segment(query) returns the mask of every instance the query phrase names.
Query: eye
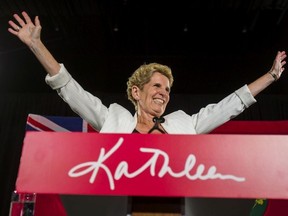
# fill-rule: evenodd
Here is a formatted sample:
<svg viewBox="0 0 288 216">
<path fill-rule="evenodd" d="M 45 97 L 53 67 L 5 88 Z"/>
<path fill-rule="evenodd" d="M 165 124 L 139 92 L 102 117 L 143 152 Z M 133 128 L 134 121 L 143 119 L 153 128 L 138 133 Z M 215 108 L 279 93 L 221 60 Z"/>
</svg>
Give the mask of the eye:
<svg viewBox="0 0 288 216">
<path fill-rule="evenodd" d="M 165 90 L 169 93 L 170 93 L 170 88 L 168 86 Z"/>
<path fill-rule="evenodd" d="M 159 83 L 155 83 L 154 86 L 158 88 L 162 87 L 161 86 Z"/>
</svg>

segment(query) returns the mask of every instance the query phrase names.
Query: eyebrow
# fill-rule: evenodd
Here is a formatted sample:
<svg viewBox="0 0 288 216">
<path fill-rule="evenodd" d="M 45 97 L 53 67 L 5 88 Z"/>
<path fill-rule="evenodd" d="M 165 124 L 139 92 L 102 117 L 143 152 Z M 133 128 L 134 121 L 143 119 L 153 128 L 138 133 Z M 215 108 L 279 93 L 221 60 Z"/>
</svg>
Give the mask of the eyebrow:
<svg viewBox="0 0 288 216">
<path fill-rule="evenodd" d="M 157 82 L 156 82 L 152 85 L 155 86 L 162 86 L 161 83 Z M 171 88 L 170 87 L 166 87 L 165 90 L 169 92 L 170 92 Z"/>
</svg>

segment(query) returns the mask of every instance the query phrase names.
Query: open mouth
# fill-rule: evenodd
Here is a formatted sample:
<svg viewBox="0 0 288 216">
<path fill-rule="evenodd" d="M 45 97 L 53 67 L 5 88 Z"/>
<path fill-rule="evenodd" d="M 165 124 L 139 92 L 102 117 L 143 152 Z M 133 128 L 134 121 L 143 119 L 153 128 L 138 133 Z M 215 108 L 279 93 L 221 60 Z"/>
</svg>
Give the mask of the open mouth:
<svg viewBox="0 0 288 216">
<path fill-rule="evenodd" d="M 152 100 L 157 104 L 163 105 L 165 102 L 163 99 L 159 99 L 157 98 Z"/>
</svg>

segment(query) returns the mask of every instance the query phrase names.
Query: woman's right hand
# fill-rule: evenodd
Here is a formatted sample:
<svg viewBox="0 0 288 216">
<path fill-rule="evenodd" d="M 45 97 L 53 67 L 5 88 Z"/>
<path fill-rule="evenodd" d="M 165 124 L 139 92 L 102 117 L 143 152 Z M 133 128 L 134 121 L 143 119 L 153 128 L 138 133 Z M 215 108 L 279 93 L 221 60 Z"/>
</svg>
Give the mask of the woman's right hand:
<svg viewBox="0 0 288 216">
<path fill-rule="evenodd" d="M 8 27 L 8 31 L 12 34 L 18 37 L 22 42 L 28 46 L 45 69 L 47 73 L 51 76 L 53 76 L 59 73 L 60 69 L 60 65 L 45 46 L 42 42 L 40 37 L 41 35 L 41 28 L 42 30 L 38 16 L 35 17 L 35 19 L 34 24 L 31 20 L 29 16 L 26 12 L 22 12 L 23 19 L 18 14 L 14 14 L 13 16 L 15 20 L 16 21 L 9 20 L 10 29 Z"/>
<path fill-rule="evenodd" d="M 12 34 L 18 37 L 21 41 L 27 45 L 27 46 L 32 47 L 32 44 L 38 42 L 36 41 L 40 41 L 41 30 L 42 28 L 40 24 L 40 21 L 37 15 L 35 18 L 35 24 L 32 22 L 28 14 L 25 11 L 21 13 L 24 19 L 22 19 L 18 14 L 14 14 L 13 16 L 16 21 L 9 20 L 10 29 L 8 27 L 8 31 Z"/>
</svg>

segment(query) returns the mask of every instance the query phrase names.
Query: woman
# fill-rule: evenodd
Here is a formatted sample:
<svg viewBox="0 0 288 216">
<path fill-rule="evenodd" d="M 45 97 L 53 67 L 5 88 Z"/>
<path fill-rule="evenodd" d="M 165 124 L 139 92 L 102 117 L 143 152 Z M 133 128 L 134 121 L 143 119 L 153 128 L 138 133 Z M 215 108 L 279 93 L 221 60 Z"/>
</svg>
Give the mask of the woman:
<svg viewBox="0 0 288 216">
<path fill-rule="evenodd" d="M 150 133 L 157 134 L 161 133 L 176 134 L 198 134 L 207 133 L 234 117 L 238 115 L 251 105 L 256 102 L 254 97 L 271 84 L 280 78 L 284 69 L 286 54 L 284 51 L 277 53 L 273 64 L 270 70 L 251 84 L 246 85 L 232 93 L 216 104 L 211 104 L 200 110 L 197 114 L 189 115 L 180 110 L 169 114 L 163 117 L 165 110 L 170 98 L 170 91 L 173 84 L 173 76 L 170 68 L 164 65 L 154 63 L 143 65 L 136 70 L 129 79 L 127 83 L 127 89 L 128 99 L 134 104 L 136 112 L 134 116 L 125 108 L 117 104 L 112 104 L 108 107 L 102 104 L 101 100 L 87 92 L 75 81 L 65 68 L 63 64 L 58 63 L 44 45 L 41 40 L 41 25 L 38 17 L 36 15 L 34 24 L 26 12 L 22 12 L 23 19 L 18 14 L 14 14 L 15 21 L 9 20 L 10 27 L 8 31 L 19 38 L 22 42 L 28 46 L 47 72 L 46 81 L 69 105 L 71 109 L 88 122 L 96 129 L 103 133 L 140 133 L 145 134 Z"/>
<path fill-rule="evenodd" d="M 162 117 L 169 100 L 170 90 L 173 83 L 173 78 L 172 73 L 169 67 L 155 63 L 144 65 L 137 69 L 129 79 L 127 83 L 128 86 L 127 91 L 129 100 L 135 105 L 136 111 L 134 116 L 127 110 L 123 107 L 117 104 L 111 104 L 109 108 L 103 105 L 100 99 L 85 91 L 72 77 L 65 68 L 63 64 L 58 63 L 44 45 L 41 40 L 41 27 L 39 18 L 36 15 L 34 24 L 26 12 L 22 12 L 23 18 L 16 14 L 13 15 L 16 21 L 9 20 L 10 27 L 8 31 L 19 38 L 22 42 L 28 46 L 47 72 L 46 81 L 69 105 L 71 109 L 88 122 L 96 129 L 101 132 L 126 133 L 138 132 L 143 133 L 196 134 L 207 133 L 217 127 L 234 117 L 238 115 L 255 102 L 255 96 L 275 81 L 279 79 L 284 69 L 286 55 L 285 51 L 278 52 L 271 69 L 266 73 L 255 81 L 248 85 L 245 85 L 216 104 L 211 104 L 206 107 L 201 109 L 198 113 L 191 116 L 180 110 Z"/>
</svg>

